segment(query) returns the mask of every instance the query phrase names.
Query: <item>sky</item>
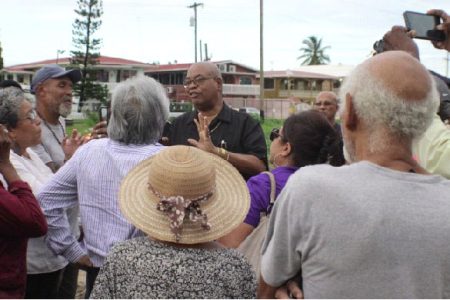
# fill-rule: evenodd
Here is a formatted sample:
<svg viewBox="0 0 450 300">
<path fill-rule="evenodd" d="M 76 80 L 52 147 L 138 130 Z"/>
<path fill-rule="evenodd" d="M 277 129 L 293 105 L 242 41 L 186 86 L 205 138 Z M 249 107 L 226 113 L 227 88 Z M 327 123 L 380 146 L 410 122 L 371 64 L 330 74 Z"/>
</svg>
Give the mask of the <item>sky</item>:
<svg viewBox="0 0 450 300">
<path fill-rule="evenodd" d="M 264 0 L 263 17 L 264 31 L 264 70 L 294 70 L 302 62 L 296 58 L 301 55 L 302 41 L 312 35 L 322 38 L 322 44 L 331 48 L 326 51 L 333 64 L 357 65 L 369 57 L 374 42 L 380 39 L 394 25 L 404 25 L 403 14 L 405 10 L 424 12 L 432 8 L 439 8 L 450 12 L 450 0 L 421 1 L 417 0 L 359 0 Z M 102 39 L 100 54 L 151 63 L 189 63 L 194 61 L 194 27 L 190 27 L 190 20 L 194 15 L 194 9 L 187 7 L 193 4 L 193 0 L 103 0 L 102 25 L 94 36 Z M 0 41 L 3 48 L 3 57 L 5 66 L 56 58 L 58 49 L 66 52 L 59 57 L 66 56 L 75 48 L 72 43 L 72 25 L 75 19 L 76 0 L 0 0 Z M 203 5 L 197 8 L 198 40 L 208 44 L 208 53 L 213 61 L 230 60 L 259 69 L 260 0 L 194 0 Z M 447 56 L 446 51 L 435 49 L 428 41 L 416 40 L 420 50 L 421 60 L 428 68 L 446 76 Z"/>
</svg>

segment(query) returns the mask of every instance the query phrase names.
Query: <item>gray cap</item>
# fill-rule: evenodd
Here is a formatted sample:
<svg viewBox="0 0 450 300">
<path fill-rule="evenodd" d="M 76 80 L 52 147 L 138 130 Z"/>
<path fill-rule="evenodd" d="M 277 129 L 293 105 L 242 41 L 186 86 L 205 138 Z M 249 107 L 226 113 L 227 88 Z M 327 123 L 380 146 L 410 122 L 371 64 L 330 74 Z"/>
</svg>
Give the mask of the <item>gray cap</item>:
<svg viewBox="0 0 450 300">
<path fill-rule="evenodd" d="M 31 84 L 31 93 L 35 95 L 35 90 L 38 85 L 49 79 L 54 79 L 56 78 L 69 77 L 73 84 L 81 80 L 81 74 L 80 70 L 74 69 L 70 70 L 66 70 L 60 66 L 55 64 L 50 64 L 52 65 L 47 65 L 39 69 L 33 77 Z"/>
</svg>

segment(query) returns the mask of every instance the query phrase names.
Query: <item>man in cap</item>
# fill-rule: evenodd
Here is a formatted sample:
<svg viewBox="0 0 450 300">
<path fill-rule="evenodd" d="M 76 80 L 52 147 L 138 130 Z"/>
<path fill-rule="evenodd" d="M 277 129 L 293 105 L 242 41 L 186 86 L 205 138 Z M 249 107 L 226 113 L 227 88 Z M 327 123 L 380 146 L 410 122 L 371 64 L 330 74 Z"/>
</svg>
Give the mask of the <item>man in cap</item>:
<svg viewBox="0 0 450 300">
<path fill-rule="evenodd" d="M 421 135 L 432 121 L 439 104 L 439 98 L 434 81 L 423 65 L 416 59 L 403 51 L 391 51 L 374 56 L 355 68 L 345 81 L 340 91 L 341 99 L 345 100 L 341 116 L 345 152 L 350 165 L 338 168 L 333 168 L 325 165 L 303 168 L 292 176 L 275 203 L 269 224 L 268 233 L 262 248 L 261 277 L 258 296 L 273 298 L 276 289 L 301 272 L 304 298 L 449 298 L 450 264 L 448 257 L 450 250 L 450 203 L 447 198 L 450 193 L 450 181 L 438 175 L 430 175 L 413 160 L 411 146 L 412 140 Z"/>
<path fill-rule="evenodd" d="M 36 110 L 41 119 L 41 144 L 37 146 L 33 147 L 33 149 L 50 169 L 55 172 L 67 161 L 82 142 L 81 138 L 76 131 L 67 139 L 64 119 L 71 113 L 72 107 L 72 99 L 73 85 L 81 79 L 81 72 L 75 69 L 71 70 L 66 70 L 58 65 L 52 64 L 43 67 L 37 71 L 32 80 L 31 87 L 31 93 L 35 95 L 36 101 Z M 73 264 L 69 264 L 63 269 L 61 284 L 57 289 L 58 294 L 57 298 L 74 298 L 76 292 L 78 272 L 78 268 Z M 72 207 L 66 211 L 72 231 L 76 237 L 80 235 L 78 217 L 79 214 L 78 207 Z M 34 294 L 30 291 L 30 295 Z"/>
<path fill-rule="evenodd" d="M 38 70 L 32 79 L 31 88 L 31 93 L 35 95 L 36 99 L 36 110 L 41 119 L 42 139 L 42 144 L 32 148 L 37 153 L 44 163 L 48 165 L 54 172 L 62 166 L 68 158 L 64 152 L 63 147 L 66 146 L 65 140 L 65 124 L 64 119 L 71 113 L 72 107 L 72 100 L 73 84 L 77 82 L 81 79 L 81 72 L 75 69 L 71 70 L 66 70 L 58 65 L 54 64 L 52 65 L 47 65 Z"/>
</svg>

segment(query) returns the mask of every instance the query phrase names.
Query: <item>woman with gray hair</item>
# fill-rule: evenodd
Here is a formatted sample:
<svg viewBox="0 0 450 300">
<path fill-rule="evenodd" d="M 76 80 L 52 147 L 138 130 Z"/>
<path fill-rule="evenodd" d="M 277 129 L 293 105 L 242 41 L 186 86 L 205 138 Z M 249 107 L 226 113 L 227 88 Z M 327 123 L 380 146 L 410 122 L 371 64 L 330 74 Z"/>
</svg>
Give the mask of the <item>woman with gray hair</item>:
<svg viewBox="0 0 450 300">
<path fill-rule="evenodd" d="M 120 183 L 129 170 L 143 160 L 159 152 L 164 147 L 157 142 L 160 138 L 169 113 L 169 101 L 163 87 L 153 79 L 145 76 L 137 76 L 120 83 L 113 92 L 111 107 L 111 118 L 108 125 L 108 138 L 93 140 L 79 148 L 75 154 L 58 172 L 39 194 L 38 197 L 49 225 L 47 240 L 48 246 L 56 253 L 61 254 L 72 262 L 77 263 L 87 271 L 85 296 L 88 298 L 99 269 L 110 249 L 116 243 L 140 235 L 139 231 L 124 218 L 118 206 L 118 196 Z M 80 208 L 80 216 L 84 231 L 84 239 L 82 243 L 78 242 L 68 229 L 67 221 L 61 216 L 64 209 L 78 204 Z"/>
<path fill-rule="evenodd" d="M 32 192 L 36 195 L 45 183 L 49 181 L 53 175 L 50 169 L 30 147 L 38 145 L 41 141 L 41 130 L 40 126 L 41 120 L 34 110 L 32 105 L 23 92 L 14 82 L 9 82 L 9 87 L 0 90 L 0 123 L 4 125 L 8 130 L 9 137 L 12 143 L 11 148 L 10 159 L 12 164 L 21 178 L 30 185 Z M 61 270 L 69 263 L 64 257 L 56 255 L 50 251 L 46 245 L 43 237 L 28 239 L 27 252 L 27 270 L 26 298 L 56 298 L 60 280 Z M 72 138 L 69 142 L 65 142 L 63 146 L 65 157 L 69 158 L 78 147 L 78 143 Z"/>
</svg>

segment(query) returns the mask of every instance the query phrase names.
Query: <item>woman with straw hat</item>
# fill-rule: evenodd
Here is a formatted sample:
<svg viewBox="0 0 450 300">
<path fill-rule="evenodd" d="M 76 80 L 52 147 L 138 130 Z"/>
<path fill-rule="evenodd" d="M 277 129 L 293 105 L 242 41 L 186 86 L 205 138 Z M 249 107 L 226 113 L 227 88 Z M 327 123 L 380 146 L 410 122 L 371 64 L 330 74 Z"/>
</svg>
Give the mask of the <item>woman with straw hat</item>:
<svg viewBox="0 0 450 300">
<path fill-rule="evenodd" d="M 142 162 L 127 175 L 121 184 L 119 202 L 122 213 L 131 223 L 149 236 L 129 240 L 115 246 L 110 253 L 97 278 L 92 295 L 93 298 L 255 298 L 256 280 L 249 264 L 237 250 L 223 248 L 214 241 L 235 229 L 244 219 L 251 203 L 245 182 L 236 169 L 223 159 L 195 148 L 186 146 L 173 146 Z"/>
</svg>

